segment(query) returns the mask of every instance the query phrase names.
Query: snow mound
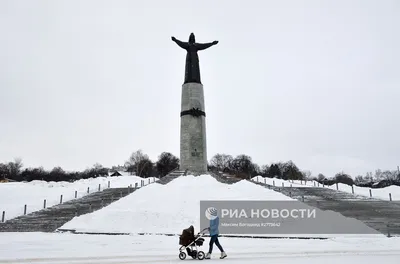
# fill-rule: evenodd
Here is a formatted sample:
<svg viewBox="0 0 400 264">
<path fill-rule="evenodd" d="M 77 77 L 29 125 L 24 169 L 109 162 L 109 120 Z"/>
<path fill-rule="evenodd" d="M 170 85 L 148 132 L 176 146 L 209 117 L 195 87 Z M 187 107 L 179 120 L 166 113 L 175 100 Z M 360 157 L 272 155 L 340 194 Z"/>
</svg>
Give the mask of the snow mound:
<svg viewBox="0 0 400 264">
<path fill-rule="evenodd" d="M 271 178 L 259 176 L 257 176 L 250 179 L 253 181 L 268 184 L 274 186 L 274 185 L 278 187 L 291 187 L 289 186 L 296 187 L 322 187 L 322 185 L 315 181 L 310 181 L 290 180 L 286 180 L 275 178 Z"/>
<path fill-rule="evenodd" d="M 157 178 L 143 178 L 135 176 L 121 176 L 117 177 L 103 177 L 84 179 L 73 182 L 48 182 L 44 181 L 18 182 L 0 183 L 0 213 L 5 212 L 5 220 L 7 220 L 24 214 L 24 205 L 27 205 L 27 214 L 43 209 L 44 199 L 46 199 L 46 208 L 58 204 L 60 201 L 60 196 L 63 195 L 63 202 L 71 200 L 75 198 L 75 191 L 77 191 L 77 198 L 80 198 L 88 194 L 87 190 L 89 187 L 89 194 L 98 191 L 100 184 L 100 191 L 108 187 L 108 182 L 110 182 L 110 187 L 113 188 L 127 187 L 136 183 L 140 186 L 142 179 L 144 184 L 148 184 L 154 182 Z"/>
<path fill-rule="evenodd" d="M 374 198 L 384 200 L 390 200 L 390 196 L 393 201 L 399 201 L 400 199 L 400 187 L 398 186 L 393 185 L 388 187 L 380 188 L 371 188 L 365 187 L 353 186 L 354 192 L 354 194 L 359 195 L 365 196 L 366 197 L 370 197 L 370 193 L 373 199 Z M 351 186 L 346 184 L 339 183 L 337 187 L 336 188 L 336 184 L 332 185 L 333 186 L 328 186 L 328 188 L 338 190 L 343 192 L 352 193 L 353 191 Z"/>
<path fill-rule="evenodd" d="M 73 229 L 79 232 L 142 233 L 180 233 L 182 229 L 192 225 L 196 227 L 200 227 L 200 200 L 293 200 L 282 194 L 247 181 L 241 181 L 235 184 L 229 185 L 218 182 L 212 177 L 208 175 L 203 175 L 199 176 L 190 176 L 180 177 L 172 181 L 168 185 L 153 184 L 140 189 L 100 210 L 92 213 L 76 217 L 59 229 Z"/>
<path fill-rule="evenodd" d="M 359 195 L 367 197 L 370 197 L 370 195 L 374 198 L 384 200 L 400 201 L 400 187 L 394 185 L 382 188 L 373 188 L 353 186 L 353 188 L 349 185 L 341 183 L 330 185 L 331 186 L 321 184 L 315 181 L 300 181 L 298 180 L 290 181 L 274 178 L 269 178 L 260 176 L 252 177 L 252 181 L 274 185 L 278 187 L 282 186 L 289 187 L 289 186 L 296 187 L 312 187 L 327 188 L 349 193 L 353 193 L 353 190 L 355 195 Z"/>
</svg>

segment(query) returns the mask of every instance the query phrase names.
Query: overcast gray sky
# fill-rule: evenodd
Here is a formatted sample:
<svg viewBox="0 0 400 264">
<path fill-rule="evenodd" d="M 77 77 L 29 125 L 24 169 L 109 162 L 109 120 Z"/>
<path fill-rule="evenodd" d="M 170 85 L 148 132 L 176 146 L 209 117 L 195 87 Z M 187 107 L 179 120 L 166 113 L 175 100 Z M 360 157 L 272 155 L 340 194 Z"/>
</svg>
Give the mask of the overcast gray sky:
<svg viewBox="0 0 400 264">
<path fill-rule="evenodd" d="M 393 0 L 269 1 L 204 0 L 200 1 L 177 0 L 113 1 L 0 0 L 0 163 L 21 157 L 25 166 L 42 166 L 47 170 L 59 165 L 67 170 L 82 170 L 98 162 L 106 166 L 123 164 L 134 150 L 141 149 L 154 160 L 164 150 L 179 156 L 180 108 L 181 91 L 184 75 L 185 52 L 170 40 L 172 35 L 185 42 L 193 31 L 198 42 L 220 41 L 218 45 L 200 53 L 200 68 L 205 92 L 208 157 L 221 153 L 250 155 L 259 166 L 273 162 L 292 160 L 302 169 L 331 176 L 342 170 L 355 176 L 377 169 L 395 169 L 400 163 L 400 107 L 398 103 L 400 98 L 400 1 Z"/>
</svg>

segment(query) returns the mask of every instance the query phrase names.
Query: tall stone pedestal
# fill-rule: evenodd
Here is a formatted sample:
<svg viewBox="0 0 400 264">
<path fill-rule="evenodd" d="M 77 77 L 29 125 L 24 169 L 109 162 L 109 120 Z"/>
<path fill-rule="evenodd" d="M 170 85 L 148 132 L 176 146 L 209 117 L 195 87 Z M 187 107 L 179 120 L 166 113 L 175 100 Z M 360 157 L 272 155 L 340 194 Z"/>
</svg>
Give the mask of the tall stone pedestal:
<svg viewBox="0 0 400 264">
<path fill-rule="evenodd" d="M 205 112 L 204 96 L 203 85 L 199 83 L 185 83 L 182 87 L 181 110 L 181 120 L 180 143 L 180 170 L 187 170 L 195 174 L 207 173 L 207 158 L 206 135 Z"/>
</svg>

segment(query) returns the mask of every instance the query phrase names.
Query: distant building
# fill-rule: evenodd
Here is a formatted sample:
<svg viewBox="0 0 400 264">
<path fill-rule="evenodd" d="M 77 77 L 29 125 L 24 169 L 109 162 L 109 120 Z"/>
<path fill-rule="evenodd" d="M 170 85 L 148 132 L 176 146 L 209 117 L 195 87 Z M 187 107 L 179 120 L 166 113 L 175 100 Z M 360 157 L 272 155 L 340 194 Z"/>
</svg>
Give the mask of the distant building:
<svg viewBox="0 0 400 264">
<path fill-rule="evenodd" d="M 1 179 L 0 178 L 0 183 L 15 182 L 17 181 L 11 179 L 5 178 Z"/>
<path fill-rule="evenodd" d="M 120 170 L 116 170 L 114 171 L 110 171 L 109 174 L 110 177 L 119 176 L 131 176 L 133 175 L 129 172 Z"/>
<path fill-rule="evenodd" d="M 120 172 L 116 171 L 114 172 L 112 172 L 109 176 L 113 177 L 114 176 L 122 176 L 122 174 Z"/>
</svg>

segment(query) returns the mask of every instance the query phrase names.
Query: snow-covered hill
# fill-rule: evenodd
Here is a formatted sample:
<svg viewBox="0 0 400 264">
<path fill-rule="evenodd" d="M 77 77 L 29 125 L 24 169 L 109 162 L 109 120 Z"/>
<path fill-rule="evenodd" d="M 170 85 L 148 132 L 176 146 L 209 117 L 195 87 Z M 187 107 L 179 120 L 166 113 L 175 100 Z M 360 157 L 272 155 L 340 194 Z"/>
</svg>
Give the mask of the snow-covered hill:
<svg viewBox="0 0 400 264">
<path fill-rule="evenodd" d="M 199 177 L 189 176 L 181 177 L 175 180 L 166 185 L 155 184 L 139 190 L 132 194 L 100 210 L 93 213 L 77 217 L 64 225 L 59 229 L 74 229 L 78 231 L 89 232 L 113 232 L 136 233 L 144 232 L 147 233 L 180 233 L 182 229 L 192 225 L 200 227 L 200 217 L 199 213 L 201 200 L 292 200 L 292 199 L 280 193 L 265 188 L 247 181 L 241 181 L 235 184 L 231 185 L 224 184 L 217 181 L 212 177 L 208 175 L 203 175 Z"/>
<path fill-rule="evenodd" d="M 24 214 L 24 205 L 27 205 L 27 214 L 42 209 L 44 204 L 44 199 L 46 199 L 46 208 L 60 203 L 61 194 L 63 202 L 68 201 L 75 198 L 75 191 L 77 191 L 77 198 L 87 195 L 88 187 L 89 189 L 89 193 L 98 192 L 100 184 L 100 191 L 108 187 L 108 182 L 110 182 L 110 187 L 113 188 L 134 186 L 137 182 L 140 186 L 142 179 L 144 184 L 148 184 L 158 179 L 154 178 L 146 178 L 146 179 L 135 176 L 120 176 L 116 177 L 103 177 L 84 179 L 73 182 L 48 182 L 44 181 L 18 182 L 0 183 L 0 214 L 4 211 L 6 212 L 5 216 L 7 220 Z"/>
<path fill-rule="evenodd" d="M 353 186 L 353 189 L 348 185 L 340 183 L 336 186 L 336 184 L 328 186 L 328 185 L 323 186 L 323 185 L 315 181 L 288 181 L 280 179 L 274 178 L 265 178 L 261 176 L 257 176 L 252 178 L 253 181 L 265 183 L 270 185 L 290 187 L 313 187 L 328 188 L 345 192 L 352 193 L 354 189 L 354 194 L 370 197 L 370 194 L 374 198 L 385 200 L 390 200 L 390 196 L 393 201 L 400 201 L 400 186 L 390 186 L 382 188 L 373 188 Z"/>
</svg>

